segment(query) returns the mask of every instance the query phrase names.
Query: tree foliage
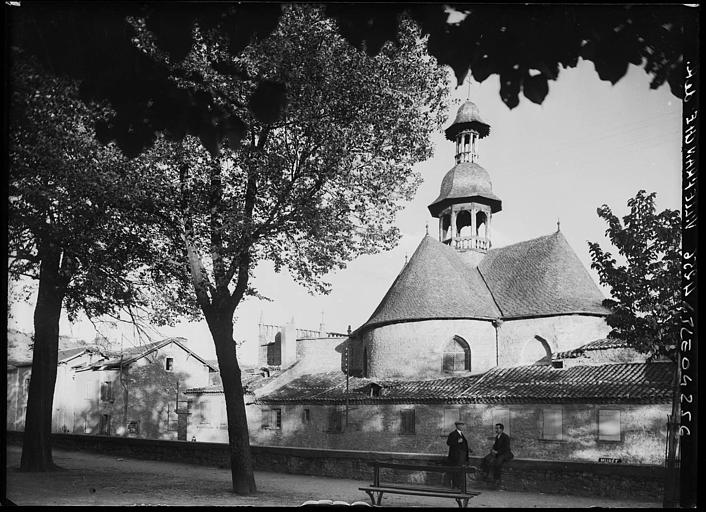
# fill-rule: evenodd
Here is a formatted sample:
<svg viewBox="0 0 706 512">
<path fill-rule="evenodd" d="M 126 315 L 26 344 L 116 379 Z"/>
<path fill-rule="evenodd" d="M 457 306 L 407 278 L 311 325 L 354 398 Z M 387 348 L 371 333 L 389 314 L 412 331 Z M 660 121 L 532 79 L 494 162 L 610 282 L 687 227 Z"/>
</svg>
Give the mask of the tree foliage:
<svg viewBox="0 0 706 512">
<path fill-rule="evenodd" d="M 603 250 L 598 243 L 589 242 L 589 249 L 593 261 L 592 268 L 598 271 L 600 282 L 610 287 L 613 299 L 606 299 L 605 305 L 612 310 L 606 321 L 612 328 L 609 336 L 625 340 L 635 349 L 653 356 L 667 355 L 674 358 L 679 337 L 681 301 L 681 219 L 678 211 L 667 209 L 657 214 L 655 206 L 655 193 L 648 194 L 641 189 L 635 197 L 628 201 L 629 213 L 620 220 L 606 204 L 597 209 L 597 214 L 609 225 L 606 234 L 624 262 L 620 264 L 611 253 Z"/>
<path fill-rule="evenodd" d="M 137 318 L 140 309 L 160 303 L 169 303 L 160 310 L 170 318 L 188 308 L 188 300 L 170 295 L 169 290 L 176 290 L 160 276 L 159 255 L 152 243 L 155 231 L 149 214 L 138 216 L 134 212 L 148 212 L 151 198 L 136 161 L 129 161 L 114 144 L 105 146 L 97 141 L 93 132 L 93 118 L 106 110 L 96 105 L 90 106 L 79 99 L 77 84 L 69 78 L 52 76 L 21 52 L 13 52 L 10 109 L 8 132 L 9 167 L 8 194 L 8 273 L 11 279 L 33 279 L 38 281 L 38 294 L 34 312 L 34 349 L 21 468 L 25 470 L 53 469 L 50 435 L 59 338 L 59 319 L 63 308 L 71 321 L 81 312 L 93 318 L 105 315 L 118 316 L 120 309 Z M 143 291 L 147 284 L 158 282 L 161 293 L 155 297 Z"/>
<path fill-rule="evenodd" d="M 187 281 L 213 336 L 223 384 L 228 420 L 233 488 L 240 494 L 255 492 L 242 387 L 233 334 L 233 315 L 245 296 L 259 295 L 250 279 L 258 262 L 272 260 L 277 271 L 287 268 L 296 281 L 315 292 L 326 292 L 325 274 L 358 256 L 393 247 L 400 236 L 393 219 L 403 203 L 411 198 L 421 180 L 413 165 L 432 156 L 431 135 L 445 119 L 449 75 L 427 54 L 425 42 L 412 22 L 403 22 L 397 44 L 386 44 L 375 57 L 357 50 L 337 34 L 335 24 L 313 5 L 286 6 L 278 26 L 268 37 L 245 48 L 237 57 L 226 51 L 228 37 L 218 28 L 195 25 L 191 47 L 178 63 L 159 47 L 158 39 L 143 16 L 130 17 L 137 48 L 164 69 L 179 88 L 207 102 L 208 110 L 248 120 L 237 132 L 238 144 L 225 143 L 230 134 L 214 129 L 208 136 L 158 137 L 153 147 L 139 158 L 163 186 L 153 199 L 152 207 L 159 212 L 161 236 L 168 240 L 165 246 L 182 245 L 178 253 L 185 264 L 169 266 L 179 284 Z M 238 69 L 249 79 L 233 78 L 231 70 Z M 283 101 L 268 104 L 273 95 L 283 95 Z"/>
<path fill-rule="evenodd" d="M 252 118 L 263 119 L 284 110 L 283 83 L 266 81 L 249 90 L 253 98 L 243 97 L 239 115 L 229 109 L 212 108 L 219 99 L 211 89 L 203 87 L 198 95 L 179 87 L 163 61 L 149 59 L 132 45 L 134 33 L 125 18 L 140 16 L 171 63 L 179 63 L 188 55 L 195 36 L 194 25 L 204 31 L 217 30 L 222 34 L 223 52 L 210 63 L 233 81 L 252 79 L 248 72 L 232 62 L 252 41 L 260 41 L 274 31 L 282 12 L 282 4 L 238 4 L 209 2 L 198 4 L 148 3 L 96 3 L 28 5 L 12 13 L 13 43 L 21 45 L 58 71 L 79 79 L 84 97 L 108 99 L 116 114 L 98 121 L 98 134 L 102 141 L 115 140 L 126 155 L 134 156 L 152 145 L 160 132 L 179 140 L 187 134 L 200 138 L 209 149 L 225 140 L 234 149 Z M 375 56 L 387 41 L 396 41 L 400 17 L 405 13 L 418 23 L 429 40 L 429 53 L 453 69 L 460 85 L 469 71 L 478 83 L 498 74 L 500 81 L 500 96 L 510 109 L 518 105 L 520 92 L 531 101 L 542 104 L 549 90 L 548 81 L 557 79 L 562 68 L 575 67 L 580 57 L 594 63 L 599 78 L 614 84 L 624 76 L 630 63 L 643 67 L 651 78 L 650 87 L 656 88 L 667 82 L 674 96 L 682 98 L 683 55 L 683 27 L 688 8 L 676 5 L 518 5 L 325 3 L 325 13 L 336 21 L 345 39 Z M 183 78 L 194 81 L 207 80 L 196 70 L 184 71 Z M 462 20 L 449 17 L 449 8 L 464 16 Z"/>
</svg>

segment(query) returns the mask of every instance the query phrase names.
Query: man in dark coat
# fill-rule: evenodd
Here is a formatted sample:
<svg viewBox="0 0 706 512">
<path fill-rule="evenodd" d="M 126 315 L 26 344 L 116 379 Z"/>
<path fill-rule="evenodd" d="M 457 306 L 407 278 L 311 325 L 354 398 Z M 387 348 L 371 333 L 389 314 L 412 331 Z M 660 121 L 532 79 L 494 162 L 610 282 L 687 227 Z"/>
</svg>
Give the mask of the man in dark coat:
<svg viewBox="0 0 706 512">
<path fill-rule="evenodd" d="M 456 466 L 467 465 L 469 458 L 469 448 L 468 443 L 462 431 L 465 424 L 459 421 L 455 423 L 455 430 L 448 435 L 447 444 L 449 446 L 448 459 L 448 464 Z M 462 489 L 461 484 L 466 473 L 460 472 L 451 472 L 451 485 L 455 488 Z"/>
<path fill-rule="evenodd" d="M 504 433 L 504 426 L 501 422 L 495 425 L 495 440 L 490 453 L 481 461 L 480 467 L 482 474 L 487 474 L 490 472 L 494 483 L 497 487 L 500 482 L 501 472 L 502 466 L 505 462 L 514 458 L 510 448 L 510 439 L 508 435 Z"/>
</svg>

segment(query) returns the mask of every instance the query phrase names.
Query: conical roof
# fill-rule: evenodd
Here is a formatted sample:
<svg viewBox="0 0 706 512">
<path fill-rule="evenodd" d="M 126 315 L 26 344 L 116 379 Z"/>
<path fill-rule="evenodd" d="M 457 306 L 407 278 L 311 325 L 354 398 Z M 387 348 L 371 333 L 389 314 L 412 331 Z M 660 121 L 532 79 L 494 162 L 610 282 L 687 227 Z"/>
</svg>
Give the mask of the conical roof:
<svg viewBox="0 0 706 512">
<path fill-rule="evenodd" d="M 457 252 L 448 246 L 426 235 L 407 264 L 398 276 L 368 321 L 360 327 L 359 331 L 386 324 L 431 319 L 494 319 L 500 317 L 500 312 L 496 306 L 489 291 L 477 269 L 466 265 Z"/>
<path fill-rule="evenodd" d="M 480 139 L 487 136 L 490 130 L 490 126 L 485 122 L 481 118 L 478 107 L 468 99 L 459 109 L 453 124 L 445 130 L 446 138 L 453 141 L 458 133 L 465 129 L 473 129 L 477 131 Z"/>
<path fill-rule="evenodd" d="M 591 277 L 561 232 L 557 231 L 553 234 L 504 247 L 490 250 L 479 264 L 478 268 L 502 313 L 503 318 L 539 316 L 575 313 L 606 315 L 610 312 L 602 305 L 604 297 Z"/>
<path fill-rule="evenodd" d="M 476 201 L 491 206 L 492 214 L 501 210 L 501 199 L 493 193 L 489 173 L 481 166 L 474 162 L 462 162 L 455 165 L 444 177 L 441 184 L 439 196 L 428 207 L 433 217 L 438 217 L 441 211 L 449 205 L 457 202 Z"/>
</svg>

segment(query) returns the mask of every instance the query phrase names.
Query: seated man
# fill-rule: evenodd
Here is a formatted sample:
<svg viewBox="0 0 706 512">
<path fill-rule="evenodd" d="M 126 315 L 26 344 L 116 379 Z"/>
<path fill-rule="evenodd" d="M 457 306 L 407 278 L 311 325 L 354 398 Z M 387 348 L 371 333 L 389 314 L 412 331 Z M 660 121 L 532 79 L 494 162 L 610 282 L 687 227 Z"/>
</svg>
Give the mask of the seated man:
<svg viewBox="0 0 706 512">
<path fill-rule="evenodd" d="M 507 461 L 515 458 L 510 449 L 510 439 L 508 435 L 504 433 L 504 425 L 500 423 L 495 425 L 495 440 L 491 452 L 482 459 L 480 466 L 481 474 L 486 475 L 491 472 L 493 481 L 497 486 L 500 482 L 501 472 L 502 465 Z"/>
</svg>

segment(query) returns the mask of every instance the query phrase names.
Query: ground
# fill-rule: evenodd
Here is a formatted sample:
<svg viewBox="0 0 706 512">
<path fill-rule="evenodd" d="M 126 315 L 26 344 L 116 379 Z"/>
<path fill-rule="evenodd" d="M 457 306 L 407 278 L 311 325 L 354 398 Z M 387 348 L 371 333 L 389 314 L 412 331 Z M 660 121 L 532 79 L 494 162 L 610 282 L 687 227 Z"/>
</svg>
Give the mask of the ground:
<svg viewBox="0 0 706 512">
<path fill-rule="evenodd" d="M 54 461 L 64 470 L 48 473 L 23 473 L 18 471 L 22 447 L 9 445 L 7 449 L 6 496 L 12 503 L 23 506 L 40 505 L 72 505 L 119 506 L 142 505 L 223 506 L 285 506 L 296 507 L 310 500 L 340 500 L 348 503 L 361 502 L 370 503 L 365 493 L 357 488 L 368 483 L 363 481 L 256 471 L 257 493 L 246 498 L 231 493 L 230 470 L 189 464 L 135 459 L 79 451 L 54 450 Z M 535 493 L 482 490 L 481 494 L 468 504 L 473 507 L 546 508 L 627 507 L 661 507 L 661 503 L 542 494 Z M 447 498 L 420 498 L 408 496 L 384 495 L 382 506 L 412 507 L 457 507 L 455 501 Z"/>
</svg>

